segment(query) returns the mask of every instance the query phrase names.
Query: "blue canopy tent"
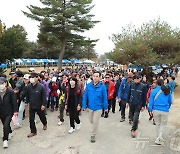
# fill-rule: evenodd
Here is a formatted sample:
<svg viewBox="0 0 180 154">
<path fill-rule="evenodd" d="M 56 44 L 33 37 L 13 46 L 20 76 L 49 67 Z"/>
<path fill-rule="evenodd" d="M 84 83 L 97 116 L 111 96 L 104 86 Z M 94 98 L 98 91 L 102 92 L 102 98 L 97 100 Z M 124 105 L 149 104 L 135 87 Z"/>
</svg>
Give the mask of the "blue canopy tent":
<svg viewBox="0 0 180 154">
<path fill-rule="evenodd" d="M 70 61 L 66 59 L 64 59 L 63 58 L 62 63 L 70 63 Z"/>
<path fill-rule="evenodd" d="M 71 63 L 79 64 L 83 63 L 79 60 L 77 59 L 73 59 L 72 58 Z"/>
<path fill-rule="evenodd" d="M 7 68 L 7 64 L 2 63 L 1 65 L 0 63 L 0 68 L 4 69 Z"/>
<path fill-rule="evenodd" d="M 42 59 L 42 60 L 44 63 L 48 63 L 49 62 L 48 59 Z"/>
</svg>

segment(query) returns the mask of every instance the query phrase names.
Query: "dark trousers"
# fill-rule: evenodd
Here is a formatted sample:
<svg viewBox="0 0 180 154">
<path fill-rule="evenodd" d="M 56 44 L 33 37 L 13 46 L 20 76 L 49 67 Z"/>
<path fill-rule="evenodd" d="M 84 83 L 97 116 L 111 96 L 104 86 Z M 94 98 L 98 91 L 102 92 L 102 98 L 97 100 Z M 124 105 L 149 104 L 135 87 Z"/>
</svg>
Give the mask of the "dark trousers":
<svg viewBox="0 0 180 154">
<path fill-rule="evenodd" d="M 65 103 L 63 101 L 59 106 L 60 115 L 59 118 L 60 116 L 60 121 L 63 122 L 64 122 L 64 115 Z"/>
<path fill-rule="evenodd" d="M 121 107 L 121 118 L 124 119 L 125 119 L 125 115 L 126 103 L 128 101 L 123 100 L 122 99 L 120 103 Z"/>
<path fill-rule="evenodd" d="M 112 112 L 114 113 L 115 112 L 116 102 L 116 98 L 113 98 L 112 101 Z"/>
<path fill-rule="evenodd" d="M 49 108 L 50 104 L 50 95 L 47 102 L 47 108 Z"/>
<path fill-rule="evenodd" d="M 37 113 L 43 125 L 46 125 L 47 123 L 47 121 L 44 111 L 43 111 L 40 109 L 29 109 L 29 119 L 30 125 L 31 133 L 37 133 L 37 130 L 35 124 L 35 120 L 34 122 L 35 118 L 35 113 Z"/>
<path fill-rule="evenodd" d="M 10 128 L 10 124 L 12 117 L 13 116 L 6 116 L 4 117 L 0 117 L 1 120 L 3 125 L 3 141 L 6 140 L 8 140 L 9 133 L 12 133 L 11 126 Z"/>
<path fill-rule="evenodd" d="M 79 113 L 74 106 L 74 108 L 69 108 L 68 106 L 69 112 L 70 122 L 70 126 L 74 128 L 75 128 L 74 122 L 77 122 L 75 123 L 80 124 Z"/>
<path fill-rule="evenodd" d="M 130 129 L 135 131 L 138 127 L 139 113 L 140 115 L 141 106 L 139 105 L 130 105 L 130 113 L 129 111 L 130 120 L 134 121 L 133 122 L 132 129 Z"/>
<path fill-rule="evenodd" d="M 57 109 L 58 107 L 58 98 L 54 96 L 50 96 L 51 108 L 52 109 L 54 109 L 55 104 Z"/>
<path fill-rule="evenodd" d="M 108 100 L 108 114 L 110 110 L 112 105 L 112 99 L 110 100 Z M 104 107 L 102 110 L 102 114 L 104 115 Z"/>
</svg>

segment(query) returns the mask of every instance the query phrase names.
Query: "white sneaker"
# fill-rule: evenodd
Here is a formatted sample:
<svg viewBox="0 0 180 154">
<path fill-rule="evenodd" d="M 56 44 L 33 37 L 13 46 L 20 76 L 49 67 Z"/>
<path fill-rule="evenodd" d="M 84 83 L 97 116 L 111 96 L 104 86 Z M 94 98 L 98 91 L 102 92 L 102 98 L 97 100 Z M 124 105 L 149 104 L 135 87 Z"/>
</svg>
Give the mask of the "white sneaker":
<svg viewBox="0 0 180 154">
<path fill-rule="evenodd" d="M 5 140 L 3 142 L 3 148 L 8 148 L 8 142 L 9 141 Z"/>
<path fill-rule="evenodd" d="M 70 134 L 72 134 L 75 130 L 72 126 L 69 131 Z"/>
<path fill-rule="evenodd" d="M 77 124 L 76 130 L 77 129 L 78 131 L 81 127 L 81 123 Z"/>
<path fill-rule="evenodd" d="M 163 143 L 159 137 L 157 139 L 156 137 L 155 143 L 158 145 L 162 145 Z"/>
<path fill-rule="evenodd" d="M 9 140 L 13 137 L 14 133 L 12 132 L 11 134 L 10 132 L 8 138 Z"/>
<path fill-rule="evenodd" d="M 64 123 L 60 121 L 58 123 L 59 127 L 60 126 Z"/>
<path fill-rule="evenodd" d="M 22 125 L 18 123 L 17 123 L 15 127 L 15 129 L 18 129 L 22 127 Z"/>
</svg>

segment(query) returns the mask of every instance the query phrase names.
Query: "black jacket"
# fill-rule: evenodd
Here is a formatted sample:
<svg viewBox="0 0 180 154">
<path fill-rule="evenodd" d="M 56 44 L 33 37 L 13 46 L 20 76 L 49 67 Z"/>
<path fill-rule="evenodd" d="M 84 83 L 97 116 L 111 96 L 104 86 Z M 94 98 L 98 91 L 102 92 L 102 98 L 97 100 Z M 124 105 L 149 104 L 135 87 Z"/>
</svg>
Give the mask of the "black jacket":
<svg viewBox="0 0 180 154">
<path fill-rule="evenodd" d="M 115 87 L 114 98 L 118 97 L 118 93 L 119 87 L 121 83 L 121 80 L 119 78 L 116 82 Z"/>
<path fill-rule="evenodd" d="M 135 84 L 137 83 L 132 83 L 130 86 L 128 96 L 128 103 L 130 103 L 132 105 L 141 105 L 139 106 L 144 107 L 146 103 L 146 89 L 143 83 L 139 82 L 141 83 Z"/>
<path fill-rule="evenodd" d="M 18 107 L 16 97 L 14 93 L 14 91 L 9 88 L 8 87 L 3 97 L 3 100 L 0 95 L 0 117 L 11 116 L 12 116 L 14 112 L 18 112 Z"/>
<path fill-rule="evenodd" d="M 81 107 L 82 103 L 82 93 L 81 88 L 77 85 L 75 88 L 75 95 L 74 93 L 75 98 L 74 103 L 76 104 L 74 104 L 76 108 L 79 104 Z M 66 87 L 65 98 L 65 104 L 68 105 L 69 101 L 69 96 L 70 86 L 68 86 Z"/>
<path fill-rule="evenodd" d="M 33 86 L 34 85 L 30 84 L 27 86 L 26 97 L 26 103 L 30 105 L 28 106 L 32 109 L 41 109 L 42 104 L 43 105 L 46 106 L 47 103 L 45 90 L 44 86 L 40 83 L 38 82 L 37 84 Z"/>
</svg>

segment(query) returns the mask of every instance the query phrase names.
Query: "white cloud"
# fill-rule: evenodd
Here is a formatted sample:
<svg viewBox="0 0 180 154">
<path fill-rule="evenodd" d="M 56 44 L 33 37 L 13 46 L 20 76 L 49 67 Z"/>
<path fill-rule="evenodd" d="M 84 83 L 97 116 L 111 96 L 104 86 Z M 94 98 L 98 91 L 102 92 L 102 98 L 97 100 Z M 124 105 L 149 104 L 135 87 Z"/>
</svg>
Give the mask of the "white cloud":
<svg viewBox="0 0 180 154">
<path fill-rule="evenodd" d="M 93 3 L 97 5 L 93 8 L 92 13 L 96 15 L 94 19 L 102 21 L 97 24 L 94 28 L 84 34 L 93 39 L 100 39 L 96 46 L 96 51 L 100 54 L 111 51 L 113 49 L 114 45 L 108 37 L 113 35 L 113 33 L 117 33 L 121 31 L 121 28 L 126 26 L 127 24 L 131 23 L 139 27 L 142 23 L 147 22 L 150 20 L 156 19 L 159 17 L 163 20 L 168 22 L 172 27 L 180 27 L 180 22 L 178 22 L 180 15 L 180 11 L 179 7 L 180 1 L 178 0 L 110 0 L 112 1 L 106 0 L 94 0 Z M 34 41 L 37 39 L 38 29 L 37 22 L 27 18 L 21 11 L 22 10 L 28 11 L 27 10 L 26 6 L 31 4 L 35 5 L 39 5 L 41 3 L 37 0 L 33 0 L 29 1 L 25 0 L 5 0 L 1 2 L 0 9 L 0 19 L 5 23 L 7 27 L 11 27 L 13 25 L 19 24 L 25 27 L 25 29 L 28 33 L 29 40 Z"/>
</svg>

